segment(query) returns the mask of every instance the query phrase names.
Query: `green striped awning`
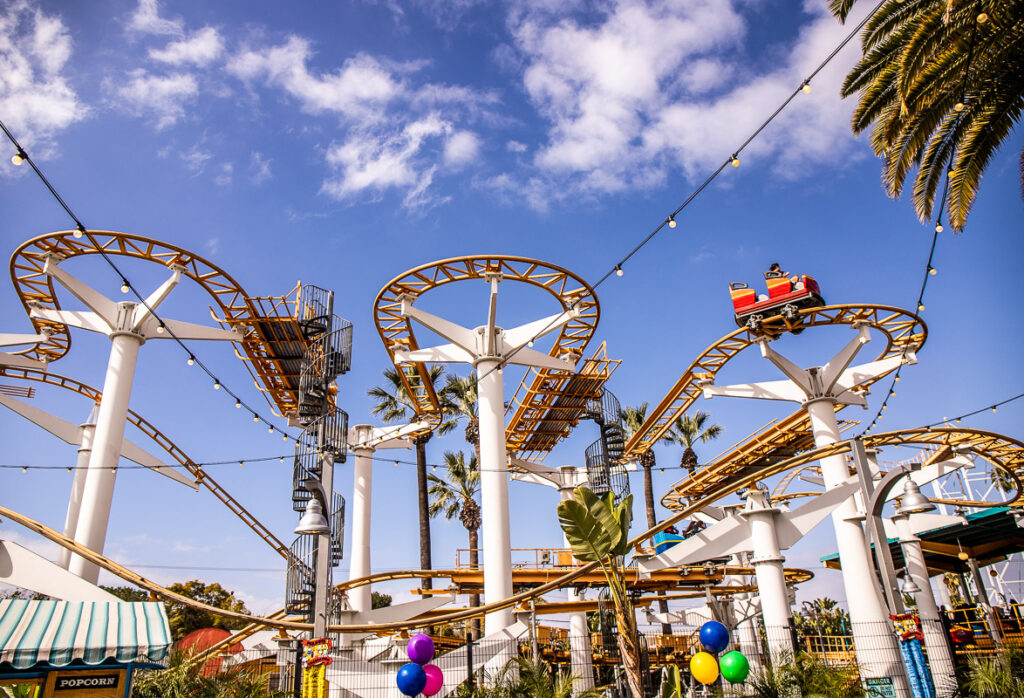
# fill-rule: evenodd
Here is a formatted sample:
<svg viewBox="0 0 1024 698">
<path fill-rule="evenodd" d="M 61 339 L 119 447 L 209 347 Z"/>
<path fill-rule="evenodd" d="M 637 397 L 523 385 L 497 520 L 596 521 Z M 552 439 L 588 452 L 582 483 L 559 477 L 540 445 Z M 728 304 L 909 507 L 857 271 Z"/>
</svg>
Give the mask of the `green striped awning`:
<svg viewBox="0 0 1024 698">
<path fill-rule="evenodd" d="M 164 659 L 171 645 L 170 629 L 163 604 L 154 602 L 83 602 L 12 600 L 0 600 L 0 663 L 9 663 L 16 668 L 28 668 L 42 662 L 54 666 L 64 666 L 77 659 L 89 664 L 98 664 L 110 658 L 123 662 L 138 661 L 159 662 Z"/>
</svg>

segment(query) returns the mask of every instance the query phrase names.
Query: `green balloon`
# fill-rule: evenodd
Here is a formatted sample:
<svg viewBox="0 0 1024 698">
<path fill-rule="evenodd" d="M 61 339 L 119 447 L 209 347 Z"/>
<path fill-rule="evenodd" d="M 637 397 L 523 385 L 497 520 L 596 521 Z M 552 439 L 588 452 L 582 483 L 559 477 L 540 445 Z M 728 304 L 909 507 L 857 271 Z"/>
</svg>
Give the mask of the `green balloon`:
<svg viewBox="0 0 1024 698">
<path fill-rule="evenodd" d="M 738 651 L 730 651 L 719 658 L 720 670 L 723 677 L 731 683 L 739 683 L 743 682 L 749 673 L 750 668 L 748 660 L 743 654 Z"/>
</svg>

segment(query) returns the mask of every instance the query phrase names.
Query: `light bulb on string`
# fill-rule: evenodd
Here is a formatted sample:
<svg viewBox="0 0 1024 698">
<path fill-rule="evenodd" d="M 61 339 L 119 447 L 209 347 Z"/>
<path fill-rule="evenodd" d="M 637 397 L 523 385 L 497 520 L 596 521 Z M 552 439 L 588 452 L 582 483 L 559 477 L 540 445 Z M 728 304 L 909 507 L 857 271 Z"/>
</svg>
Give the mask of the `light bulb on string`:
<svg viewBox="0 0 1024 698">
<path fill-rule="evenodd" d="M 120 289 L 123 294 L 127 294 L 130 289 L 130 284 L 126 279 L 122 279 L 122 283 Z"/>
<path fill-rule="evenodd" d="M 676 219 L 675 221 L 674 216 L 669 216 L 668 220 L 668 224 L 669 228 L 676 228 L 677 224 Z"/>
<path fill-rule="evenodd" d="M 805 94 L 809 94 L 810 93 L 812 89 L 811 85 L 809 81 L 804 81 L 804 82 L 801 87 L 801 91 Z"/>
<path fill-rule="evenodd" d="M 939 233 L 943 232 L 944 229 L 941 223 L 942 222 L 937 222 L 935 228 L 935 232 Z"/>
<path fill-rule="evenodd" d="M 988 13 L 982 12 L 977 15 L 977 22 L 980 24 L 984 24 L 988 21 L 989 17 Z"/>
<path fill-rule="evenodd" d="M 27 472 L 27 467 L 22 467 L 22 472 L 25 473 Z"/>
<path fill-rule="evenodd" d="M 187 365 L 190 366 L 194 365 L 195 361 L 195 357 L 192 355 L 190 355 L 187 360 Z"/>
<path fill-rule="evenodd" d="M 894 380 L 894 382 L 899 382 L 901 380 L 900 376 L 896 376 Z"/>
<path fill-rule="evenodd" d="M 19 149 L 11 158 L 12 164 L 16 166 L 21 166 L 27 158 L 27 156 L 23 150 Z"/>
<path fill-rule="evenodd" d="M 289 437 L 288 437 L 287 433 L 282 433 L 282 439 L 287 442 Z"/>
<path fill-rule="evenodd" d="M 72 473 L 72 468 L 70 467 L 68 467 L 67 470 L 68 473 Z"/>
<path fill-rule="evenodd" d="M 268 433 L 273 434 L 274 430 L 274 426 L 272 425 L 271 424 L 268 428 Z"/>
<path fill-rule="evenodd" d="M 992 412 L 995 413 L 997 412 L 997 406 L 992 406 L 991 409 Z"/>
<path fill-rule="evenodd" d="M 244 465 L 244 461 L 240 460 L 239 463 L 239 467 L 243 467 Z"/>
<path fill-rule="evenodd" d="M 235 408 L 237 409 L 241 408 L 242 404 L 240 400 L 241 399 L 236 399 Z"/>
<path fill-rule="evenodd" d="M 254 413 L 253 417 L 253 421 L 258 423 L 260 420 L 260 418 L 258 414 Z"/>
<path fill-rule="evenodd" d="M 86 232 L 83 226 L 79 224 L 73 232 L 73 236 L 77 239 L 82 237 L 85 232 Z"/>
<path fill-rule="evenodd" d="M 958 112 L 962 112 L 965 106 L 963 102 L 962 101 L 958 101 L 954 106 L 954 111 L 960 113 Z"/>
<path fill-rule="evenodd" d="M 730 163 L 733 167 L 738 167 L 740 163 L 740 162 L 736 154 L 735 154 L 731 156 Z"/>
<path fill-rule="evenodd" d="M 923 303 L 919 303 L 917 307 L 917 310 L 920 312 L 925 310 L 925 307 Z"/>
<path fill-rule="evenodd" d="M 617 276 L 622 277 L 624 272 L 623 271 L 620 265 L 616 265 L 615 268 L 615 272 Z"/>
<path fill-rule="evenodd" d="M 213 386 L 215 390 L 219 390 L 221 386 L 219 380 L 215 379 L 214 386 Z"/>
<path fill-rule="evenodd" d="M 934 276 L 937 274 L 937 270 L 933 267 L 929 266 L 928 269 L 928 274 L 932 276 Z"/>
<path fill-rule="evenodd" d="M 161 322 L 158 326 L 156 332 L 162 334 L 165 332 L 165 327 L 164 323 Z"/>
</svg>

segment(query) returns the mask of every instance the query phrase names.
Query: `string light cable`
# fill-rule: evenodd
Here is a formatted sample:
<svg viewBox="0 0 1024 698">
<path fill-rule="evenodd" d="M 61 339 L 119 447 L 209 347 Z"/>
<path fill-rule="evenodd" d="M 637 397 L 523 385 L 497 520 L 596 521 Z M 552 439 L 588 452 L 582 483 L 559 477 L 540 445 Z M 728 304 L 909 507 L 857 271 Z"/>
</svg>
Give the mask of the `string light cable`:
<svg viewBox="0 0 1024 698">
<path fill-rule="evenodd" d="M 121 291 L 125 293 L 130 292 L 138 299 L 140 303 L 158 323 L 158 332 L 166 334 L 184 350 L 188 357 L 186 363 L 190 366 L 196 365 L 212 379 L 214 390 L 222 390 L 230 397 L 235 399 L 235 407 L 243 407 L 253 416 L 256 423 L 262 423 L 268 427 L 270 433 L 280 431 L 284 440 L 292 440 L 298 443 L 299 439 L 290 435 L 272 422 L 261 417 L 252 406 L 242 399 L 239 394 L 224 385 L 214 373 L 159 316 L 121 270 L 102 246 L 96 244 L 96 250 L 100 256 L 111 268 L 121 281 Z M 89 229 L 85 226 L 6 125 L 0 119 L 0 128 L 16 149 L 16 153 L 12 160 L 16 165 L 26 161 L 39 179 L 75 224 L 74 237 L 86 236 L 92 239 Z"/>
</svg>

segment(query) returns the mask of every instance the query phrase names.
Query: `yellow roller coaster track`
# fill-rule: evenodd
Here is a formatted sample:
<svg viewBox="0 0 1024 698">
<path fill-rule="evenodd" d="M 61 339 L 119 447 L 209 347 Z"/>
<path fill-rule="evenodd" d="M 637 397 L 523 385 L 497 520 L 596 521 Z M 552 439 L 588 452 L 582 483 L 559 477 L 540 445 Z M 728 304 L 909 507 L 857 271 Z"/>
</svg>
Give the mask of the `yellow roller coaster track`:
<svg viewBox="0 0 1024 698">
<path fill-rule="evenodd" d="M 550 352 L 552 356 L 574 355 L 580 357 L 592 337 L 599 319 L 599 303 L 592 287 L 580 277 L 560 267 L 524 257 L 493 255 L 481 255 L 454 258 L 431 263 L 409 270 L 386 284 L 374 301 L 374 319 L 379 334 L 415 407 L 418 416 L 434 429 L 440 422 L 440 407 L 425 364 L 396 362 L 395 350 L 415 350 L 420 348 L 410 320 L 401 314 L 402 298 L 414 301 L 430 290 L 458 281 L 483 280 L 494 274 L 500 274 L 503 280 L 521 282 L 546 291 L 556 299 L 563 311 L 576 308 L 580 313 L 561 328 Z M 510 455 L 548 451 L 577 423 L 585 405 L 568 410 L 556 404 L 558 395 L 555 389 L 580 376 L 586 377 L 588 384 L 582 392 L 596 392 L 597 396 L 610 373 L 608 359 L 595 356 L 577 373 L 544 369 L 530 371 L 531 383 L 516 406 L 505 435 Z M 550 430 L 541 435 L 534 434 L 535 427 L 542 424 Z"/>
<path fill-rule="evenodd" d="M 100 254 L 144 260 L 169 267 L 181 267 L 183 275 L 189 277 L 207 291 L 216 303 L 215 317 L 221 322 L 244 332 L 241 357 L 270 405 L 281 416 L 290 416 L 296 409 L 300 363 L 307 344 L 298 321 L 300 285 L 285 297 L 250 297 L 232 277 L 211 262 L 182 248 L 149 238 L 118 232 L 92 230 L 75 239 L 73 231 L 56 232 L 34 238 L 21 245 L 12 256 L 10 266 L 12 282 L 27 312 L 33 307 L 56 309 L 60 307 L 51 278 L 44 273 L 47 255 L 55 255 L 61 259 Z M 64 356 L 70 348 L 71 339 L 68 327 L 58 322 L 31 319 L 36 332 L 49 332 L 48 339 L 20 353 L 51 362 Z"/>
<path fill-rule="evenodd" d="M 863 439 L 868 448 L 886 445 L 921 444 L 937 445 L 941 448 L 969 448 L 999 468 L 1016 476 L 1019 469 L 1024 468 L 1024 444 L 1016 440 L 986 431 L 967 429 L 913 430 L 875 434 Z M 28 528 L 123 579 L 158 596 L 202 610 L 243 621 L 282 629 L 312 631 L 312 623 L 260 617 L 215 608 L 172 592 L 38 522 L 0 505 L 0 515 Z M 635 546 L 721 498 L 750 486 L 760 479 L 770 477 L 833 453 L 841 453 L 849 446 L 844 442 L 802 454 L 717 486 L 703 499 L 692 503 L 660 523 L 631 539 L 628 545 Z M 575 579 L 597 569 L 599 563 L 591 562 L 568 571 L 564 575 L 539 586 L 475 608 L 452 612 L 432 618 L 432 623 L 446 623 L 478 617 L 537 598 L 551 591 L 571 585 Z M 408 621 L 390 623 L 335 625 L 329 627 L 330 632 L 357 633 L 372 633 L 406 630 L 417 625 Z M 349 588 L 405 574 L 413 577 L 433 573 L 412 571 L 405 573 L 389 573 L 352 580 L 341 587 Z M 968 506 L 993 506 L 987 502 L 948 500 L 950 504 L 962 503 Z"/>
<path fill-rule="evenodd" d="M 661 401 L 654 408 L 644 423 L 632 436 L 624 447 L 623 460 L 637 459 L 663 437 L 677 417 L 682 414 L 701 396 L 704 383 L 713 379 L 714 375 L 731 359 L 741 351 L 759 342 L 762 336 L 776 337 L 788 330 L 828 325 L 865 326 L 882 332 L 886 339 L 886 344 L 876 360 L 918 351 L 927 337 L 927 328 L 920 318 L 908 311 L 889 306 L 863 305 L 837 305 L 804 310 L 791 322 L 778 315 L 763 322 L 759 336 L 747 328 L 738 329 L 714 343 L 698 356 Z M 882 378 L 884 374 L 860 385 L 864 390 L 872 383 Z"/>
<path fill-rule="evenodd" d="M 172 458 L 192 475 L 200 485 L 206 488 L 254 531 L 262 539 L 283 557 L 288 560 L 289 549 L 219 484 L 214 480 L 181 449 L 155 426 L 133 410 L 129 409 L 127 420 L 154 441 Z M 100 391 L 75 379 L 31 368 L 9 367 L 0 366 L 0 376 L 38 382 L 69 390 L 98 403 L 103 395 Z"/>
</svg>

